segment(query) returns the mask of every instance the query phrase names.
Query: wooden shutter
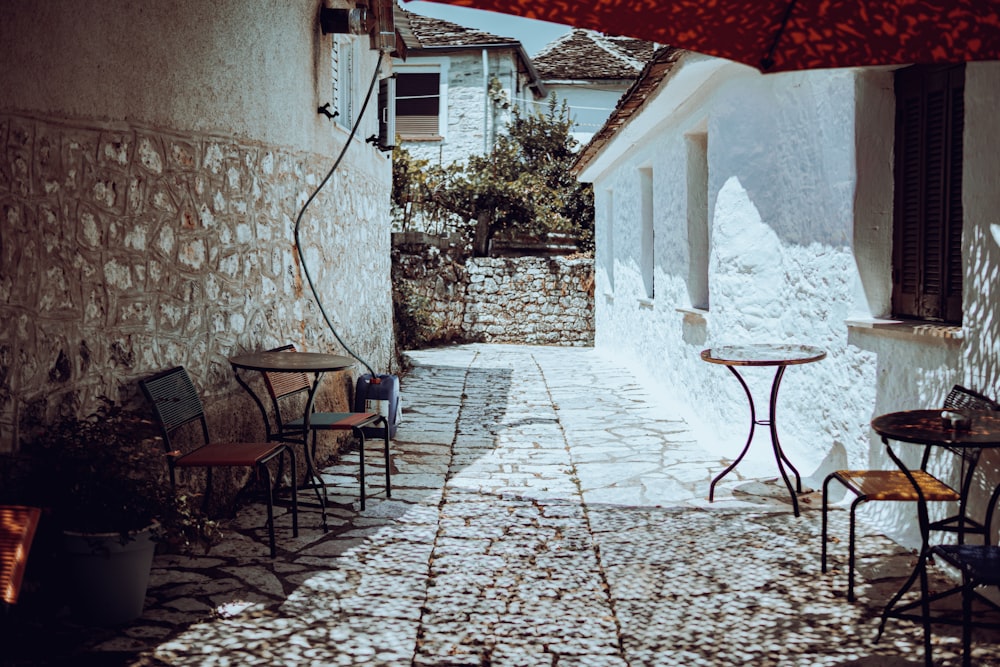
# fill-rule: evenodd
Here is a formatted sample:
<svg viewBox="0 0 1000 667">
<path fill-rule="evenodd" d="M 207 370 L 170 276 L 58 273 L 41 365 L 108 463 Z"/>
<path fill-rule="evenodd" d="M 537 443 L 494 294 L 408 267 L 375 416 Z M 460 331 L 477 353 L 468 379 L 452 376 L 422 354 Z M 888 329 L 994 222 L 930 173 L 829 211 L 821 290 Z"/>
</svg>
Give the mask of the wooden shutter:
<svg viewBox="0 0 1000 667">
<path fill-rule="evenodd" d="M 893 308 L 895 316 L 957 323 L 961 322 L 962 264 L 961 247 L 962 223 L 961 188 L 962 166 L 962 134 L 964 126 L 964 66 L 950 67 L 916 66 L 897 71 L 895 79 L 897 114 L 896 118 L 893 277 Z"/>
</svg>

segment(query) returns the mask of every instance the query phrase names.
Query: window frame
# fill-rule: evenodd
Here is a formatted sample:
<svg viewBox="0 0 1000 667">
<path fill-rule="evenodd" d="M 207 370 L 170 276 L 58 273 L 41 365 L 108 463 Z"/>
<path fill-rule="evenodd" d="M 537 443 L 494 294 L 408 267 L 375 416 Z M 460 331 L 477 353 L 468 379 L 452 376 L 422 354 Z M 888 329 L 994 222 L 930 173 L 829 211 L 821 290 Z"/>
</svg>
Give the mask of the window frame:
<svg viewBox="0 0 1000 667">
<path fill-rule="evenodd" d="M 333 43 L 333 53 L 332 72 L 334 76 L 333 85 L 333 97 L 336 115 L 334 119 L 336 125 L 343 129 L 351 130 L 355 119 L 355 105 L 356 77 L 358 53 L 357 40 L 347 36 L 335 36 Z"/>
<path fill-rule="evenodd" d="M 397 78 L 396 84 L 397 92 L 395 104 L 397 133 L 403 141 L 443 141 L 447 139 L 448 110 L 448 60 L 444 58 L 434 58 L 423 60 L 421 64 L 407 65 L 394 65 L 394 71 Z M 406 96 L 399 93 L 401 78 L 411 74 L 437 74 L 439 78 L 438 95 L 437 134 L 405 132 L 406 121 L 401 122 L 408 115 L 400 112 L 399 102 Z"/>
</svg>

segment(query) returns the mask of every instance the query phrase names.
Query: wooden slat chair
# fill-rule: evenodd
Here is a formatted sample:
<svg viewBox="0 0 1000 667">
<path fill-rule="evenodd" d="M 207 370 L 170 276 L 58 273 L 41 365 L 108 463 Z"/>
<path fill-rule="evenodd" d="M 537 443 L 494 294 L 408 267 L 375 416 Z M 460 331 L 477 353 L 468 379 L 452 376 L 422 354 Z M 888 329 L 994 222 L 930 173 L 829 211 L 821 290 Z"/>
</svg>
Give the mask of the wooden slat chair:
<svg viewBox="0 0 1000 667">
<path fill-rule="evenodd" d="M 18 600 L 29 553 L 40 517 L 41 512 L 40 508 L 12 505 L 1 505 L 0 510 L 0 598 L 7 605 L 14 605 Z"/>
<path fill-rule="evenodd" d="M 834 479 L 856 495 L 849 512 L 849 541 L 848 600 L 854 602 L 854 582 L 856 533 L 855 526 L 857 506 L 867 501 L 887 501 L 918 502 L 919 498 L 917 492 L 902 470 L 838 470 L 827 476 L 823 485 L 821 567 L 822 572 L 827 572 L 828 486 Z M 961 459 L 963 468 L 958 491 L 926 471 L 932 447 L 926 447 L 918 470 L 911 471 L 927 502 L 960 502 L 958 514 L 930 523 L 930 530 L 958 533 L 960 543 L 966 534 L 984 534 L 983 525 L 967 516 L 964 507 L 980 452 L 978 448 L 958 448 L 948 450 Z M 944 408 L 950 410 L 1000 410 L 1000 404 L 979 393 L 956 384 L 945 399 Z"/>
<path fill-rule="evenodd" d="M 154 375 L 141 381 L 139 386 L 152 405 L 163 436 L 169 466 L 171 485 L 176 489 L 175 468 L 205 467 L 207 479 L 206 500 L 211 489 L 213 467 L 250 467 L 266 487 L 267 512 L 267 525 L 271 558 L 276 556 L 273 504 L 273 492 L 270 473 L 266 464 L 288 452 L 294 481 L 296 472 L 295 452 L 285 444 L 273 442 L 211 442 L 202 402 L 186 370 L 179 366 Z M 203 444 L 185 452 L 176 449 L 171 439 L 177 430 L 194 422 L 200 423 Z M 298 516 L 295 484 L 292 483 L 293 536 L 298 537 Z"/>
<path fill-rule="evenodd" d="M 264 380 L 272 402 L 275 425 L 264 414 L 268 440 L 311 446 L 311 457 L 307 452 L 307 463 L 312 463 L 316 453 L 318 431 L 350 431 L 359 441 L 360 477 L 360 506 L 362 510 L 366 508 L 365 453 L 366 432 L 377 426 L 384 439 L 386 497 L 391 497 L 391 476 L 390 437 L 387 419 L 382 414 L 367 412 L 315 412 L 310 413 L 309 428 L 312 436 L 311 445 L 304 429 L 304 416 L 290 417 L 293 406 L 301 412 L 304 408 L 304 403 L 313 387 L 308 374 L 304 372 L 263 372 Z M 326 489 L 315 470 L 310 467 L 309 474 L 314 477 L 320 493 L 320 501 L 325 511 Z M 268 351 L 296 353 L 295 346 L 289 344 Z"/>
</svg>

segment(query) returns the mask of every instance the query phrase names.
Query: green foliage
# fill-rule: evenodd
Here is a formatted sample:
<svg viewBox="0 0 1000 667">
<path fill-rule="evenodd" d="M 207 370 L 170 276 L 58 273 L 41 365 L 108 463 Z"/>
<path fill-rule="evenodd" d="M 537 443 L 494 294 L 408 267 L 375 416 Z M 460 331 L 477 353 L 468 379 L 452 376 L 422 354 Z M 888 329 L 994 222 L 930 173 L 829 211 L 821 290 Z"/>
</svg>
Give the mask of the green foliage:
<svg viewBox="0 0 1000 667">
<path fill-rule="evenodd" d="M 16 462 L 9 463 L 8 493 L 20 503 L 49 509 L 61 529 L 84 533 L 119 533 L 124 543 L 133 532 L 154 525 L 160 540 L 188 549 L 195 541 L 207 549 L 221 537 L 216 523 L 192 508 L 186 495 L 173 493 L 166 475 L 165 455 L 157 433 L 149 422 L 105 398 L 96 412 L 84 418 L 64 417 L 32 429 Z"/>
<path fill-rule="evenodd" d="M 507 134 L 498 136 L 490 154 L 471 156 L 466 164 L 457 164 L 444 168 L 432 166 L 426 160 L 416 160 L 400 147 L 394 155 L 393 205 L 397 220 L 406 225 L 418 215 L 427 220 L 441 221 L 450 213 L 464 221 L 463 229 L 469 236 L 476 254 L 485 254 L 490 238 L 503 229 L 536 236 L 555 231 L 573 234 L 584 250 L 593 248 L 593 194 L 590 185 L 577 182 L 570 172 L 579 143 L 570 134 L 572 123 L 566 103 L 558 106 L 553 95 L 545 111 L 525 114 L 515 107 L 511 109 L 512 117 Z"/>
<path fill-rule="evenodd" d="M 414 350 L 450 342 L 455 339 L 455 332 L 442 325 L 441 318 L 432 311 L 429 299 L 421 295 L 405 280 L 393 280 L 393 299 L 395 336 L 398 348 L 402 350 Z"/>
</svg>

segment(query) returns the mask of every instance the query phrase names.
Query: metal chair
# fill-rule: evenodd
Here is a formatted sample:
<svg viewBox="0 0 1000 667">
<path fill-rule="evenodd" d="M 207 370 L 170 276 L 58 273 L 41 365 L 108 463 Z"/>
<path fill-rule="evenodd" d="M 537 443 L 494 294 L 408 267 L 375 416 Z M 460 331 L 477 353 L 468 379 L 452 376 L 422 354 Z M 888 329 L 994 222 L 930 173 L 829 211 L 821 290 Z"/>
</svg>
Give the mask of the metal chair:
<svg viewBox="0 0 1000 667">
<path fill-rule="evenodd" d="M 837 481 L 857 496 L 850 506 L 849 521 L 849 549 L 848 600 L 854 602 L 855 538 L 856 507 L 867 501 L 888 501 L 919 502 L 919 495 L 902 470 L 837 470 L 824 479 L 822 499 L 822 526 L 821 571 L 827 572 L 828 488 L 831 481 Z M 960 489 L 956 490 L 926 471 L 931 448 L 925 448 L 919 470 L 910 471 L 927 501 L 959 503 L 958 514 L 930 523 L 930 530 L 958 533 L 960 543 L 964 541 L 965 534 L 984 534 L 985 530 L 982 524 L 966 516 L 965 504 L 980 451 L 974 448 L 949 450 L 961 459 L 964 470 L 960 479 Z M 951 410 L 998 410 L 1000 405 L 988 397 L 956 384 L 945 399 L 944 408 Z"/>
<path fill-rule="evenodd" d="M 206 499 L 211 488 L 213 467 L 249 467 L 259 476 L 267 489 L 267 523 L 271 558 L 276 556 L 273 504 L 273 492 L 270 473 L 266 464 L 288 452 L 291 462 L 291 469 L 294 481 L 296 469 L 295 453 L 288 445 L 272 442 L 249 443 L 237 442 L 211 442 L 201 400 L 186 370 L 178 366 L 140 381 L 140 386 L 144 394 L 151 402 L 163 436 L 169 466 L 171 485 L 176 489 L 175 468 L 200 467 L 206 469 L 207 482 Z M 171 439 L 177 430 L 194 422 L 200 423 L 203 444 L 185 453 L 175 447 Z M 298 510 L 295 484 L 292 483 L 293 536 L 298 537 Z"/>
<path fill-rule="evenodd" d="M 390 431 L 387 419 L 382 414 L 367 412 L 314 412 L 310 413 L 309 430 L 312 434 L 311 451 L 306 453 L 308 473 L 319 486 L 321 495 L 320 502 L 326 505 L 326 487 L 322 483 L 317 472 L 312 468 L 317 446 L 318 431 L 350 431 L 359 441 L 360 477 L 360 506 L 363 511 L 366 506 L 365 461 L 366 433 L 380 432 L 384 439 L 386 496 L 391 497 Z M 291 418 L 285 416 L 295 405 L 301 412 L 301 400 L 304 396 L 308 406 L 310 393 L 316 391 L 306 372 L 269 372 L 263 372 L 265 384 L 272 401 L 275 424 L 273 428 L 266 414 L 264 418 L 268 440 L 299 444 L 308 447 L 308 434 L 304 432 L 305 422 L 304 415 Z M 297 348 L 290 344 L 267 351 L 295 353 Z"/>
<path fill-rule="evenodd" d="M 985 586 L 1000 586 L 1000 546 L 993 545 L 989 529 L 1000 494 L 1000 484 L 993 491 L 988 505 L 984 524 L 987 528 L 984 532 L 984 545 L 953 544 L 931 546 L 931 557 L 936 556 L 960 571 L 962 578 L 962 584 L 960 588 L 962 600 L 962 613 L 961 617 L 963 652 L 963 665 L 967 667 L 971 664 L 971 631 L 974 626 L 997 627 L 996 623 L 976 623 L 972 617 L 972 605 L 977 588 Z M 931 618 L 924 617 L 924 632 L 930 634 Z M 946 596 L 947 592 L 936 595 L 934 599 Z M 927 655 L 927 663 L 931 663 L 931 658 Z"/>
</svg>

